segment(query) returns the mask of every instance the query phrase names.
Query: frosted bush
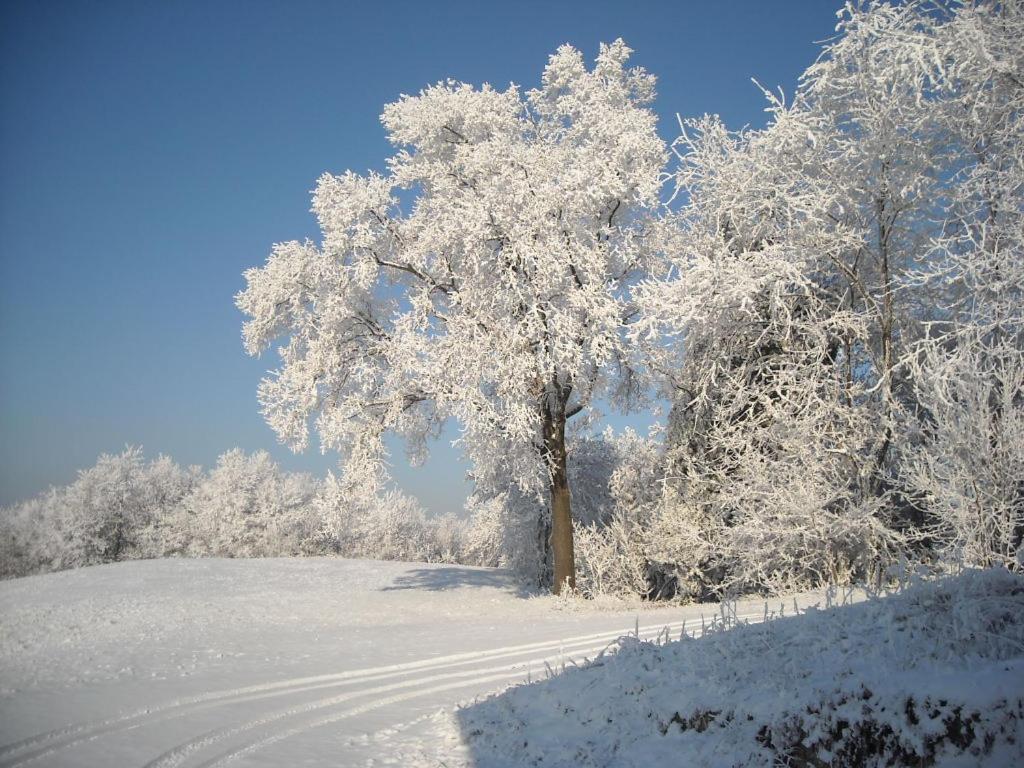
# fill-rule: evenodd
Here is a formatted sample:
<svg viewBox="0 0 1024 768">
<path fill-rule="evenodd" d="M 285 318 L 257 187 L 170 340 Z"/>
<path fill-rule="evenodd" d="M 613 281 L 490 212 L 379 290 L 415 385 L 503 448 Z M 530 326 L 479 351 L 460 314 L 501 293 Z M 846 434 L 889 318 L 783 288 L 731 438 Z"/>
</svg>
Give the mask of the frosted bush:
<svg viewBox="0 0 1024 768">
<path fill-rule="evenodd" d="M 117 455 L 102 454 L 94 467 L 80 471 L 75 481 L 67 487 L 52 489 L 36 498 L 3 510 L 1 535 L 6 552 L 3 569 L 5 575 L 22 575 L 41 570 L 64 569 L 134 558 L 158 556 L 160 547 L 154 540 L 157 522 L 170 513 L 188 492 L 195 480 L 194 472 L 182 470 L 168 458 L 162 456 L 152 462 L 145 462 L 140 448 L 132 447 Z"/>
</svg>

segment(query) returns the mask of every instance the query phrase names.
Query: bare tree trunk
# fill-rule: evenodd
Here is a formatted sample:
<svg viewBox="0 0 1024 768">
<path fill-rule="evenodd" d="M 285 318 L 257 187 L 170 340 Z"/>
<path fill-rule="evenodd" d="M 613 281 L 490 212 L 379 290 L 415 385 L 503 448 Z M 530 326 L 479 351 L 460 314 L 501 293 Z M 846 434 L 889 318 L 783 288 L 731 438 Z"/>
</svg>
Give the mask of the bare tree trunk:
<svg viewBox="0 0 1024 768">
<path fill-rule="evenodd" d="M 550 474 L 551 524 L 551 542 L 554 564 L 553 594 L 560 594 L 564 588 L 575 589 L 575 566 L 570 494 L 568 480 L 565 434 L 566 419 L 564 401 L 554 406 L 547 404 L 544 410 L 544 446 Z"/>
</svg>

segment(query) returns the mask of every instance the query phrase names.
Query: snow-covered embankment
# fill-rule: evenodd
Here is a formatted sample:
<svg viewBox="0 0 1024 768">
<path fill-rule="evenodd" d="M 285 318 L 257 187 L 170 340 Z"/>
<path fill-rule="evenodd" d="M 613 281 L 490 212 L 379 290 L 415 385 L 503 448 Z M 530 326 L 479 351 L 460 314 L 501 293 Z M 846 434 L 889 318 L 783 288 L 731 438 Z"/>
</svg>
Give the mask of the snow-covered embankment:
<svg viewBox="0 0 1024 768">
<path fill-rule="evenodd" d="M 917 585 L 897 595 L 769 621 L 755 626 L 717 626 L 704 637 L 657 644 L 625 638 L 616 652 L 582 668 L 482 701 L 439 719 L 438 728 L 448 733 L 449 743 L 469 742 L 459 750 L 466 763 L 483 768 L 514 766 L 652 766 L 656 765 L 763 766 L 968 765 L 1007 766 L 1024 764 L 1024 578 L 996 570 L 966 572 L 955 578 Z"/>
</svg>

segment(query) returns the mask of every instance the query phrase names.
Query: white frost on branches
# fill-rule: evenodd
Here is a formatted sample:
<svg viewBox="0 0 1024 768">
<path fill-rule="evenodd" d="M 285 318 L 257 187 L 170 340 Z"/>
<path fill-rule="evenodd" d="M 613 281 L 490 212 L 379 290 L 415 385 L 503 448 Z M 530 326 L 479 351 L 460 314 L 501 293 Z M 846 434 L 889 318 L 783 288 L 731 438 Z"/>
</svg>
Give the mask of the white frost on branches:
<svg viewBox="0 0 1024 768">
<path fill-rule="evenodd" d="M 385 478 L 383 436 L 388 430 L 406 438 L 414 460 L 448 417 L 462 425 L 460 444 L 472 462 L 477 488 L 503 494 L 511 484 L 527 495 L 543 495 L 564 462 L 564 425 L 599 396 L 626 403 L 638 393 L 635 355 L 622 330 L 636 315 L 630 292 L 649 265 L 666 151 L 648 103 L 653 99 L 654 77 L 627 65 L 630 49 L 618 41 L 602 46 L 593 68 L 588 70 L 579 51 L 564 45 L 549 59 L 540 88 L 524 93 L 445 81 L 386 106 L 381 119 L 396 149 L 386 175 L 324 174 L 312 199 L 323 235 L 321 244 L 291 242 L 276 246 L 264 266 L 246 271 L 247 286 L 236 301 L 249 318 L 244 330 L 246 349 L 256 355 L 281 338 L 281 366 L 259 388 L 264 414 L 281 439 L 297 449 L 306 448 L 311 419 L 324 449 L 341 453 L 343 482 L 371 490 Z"/>
</svg>

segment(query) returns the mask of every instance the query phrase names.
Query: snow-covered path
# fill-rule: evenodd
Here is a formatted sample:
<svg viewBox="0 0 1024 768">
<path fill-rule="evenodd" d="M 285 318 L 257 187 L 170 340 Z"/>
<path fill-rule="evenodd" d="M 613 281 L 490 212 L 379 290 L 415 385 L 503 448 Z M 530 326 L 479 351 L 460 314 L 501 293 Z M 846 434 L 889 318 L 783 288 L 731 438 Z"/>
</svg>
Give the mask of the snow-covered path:
<svg viewBox="0 0 1024 768">
<path fill-rule="evenodd" d="M 666 630 L 677 636 L 685 620 L 691 633 L 714 608 L 707 606 L 673 610 L 585 612 L 570 610 L 552 598 L 526 598 L 501 571 L 450 566 L 310 559 L 302 560 L 223 560 L 134 562 L 0 583 L 0 768 L 12 766 L 351 766 L 373 761 L 410 763 L 408 752 L 397 758 L 400 744 L 414 743 L 437 710 L 595 655 L 621 635 L 636 630 L 650 638 Z M 753 620 L 761 615 L 764 605 L 739 606 Z"/>
</svg>

